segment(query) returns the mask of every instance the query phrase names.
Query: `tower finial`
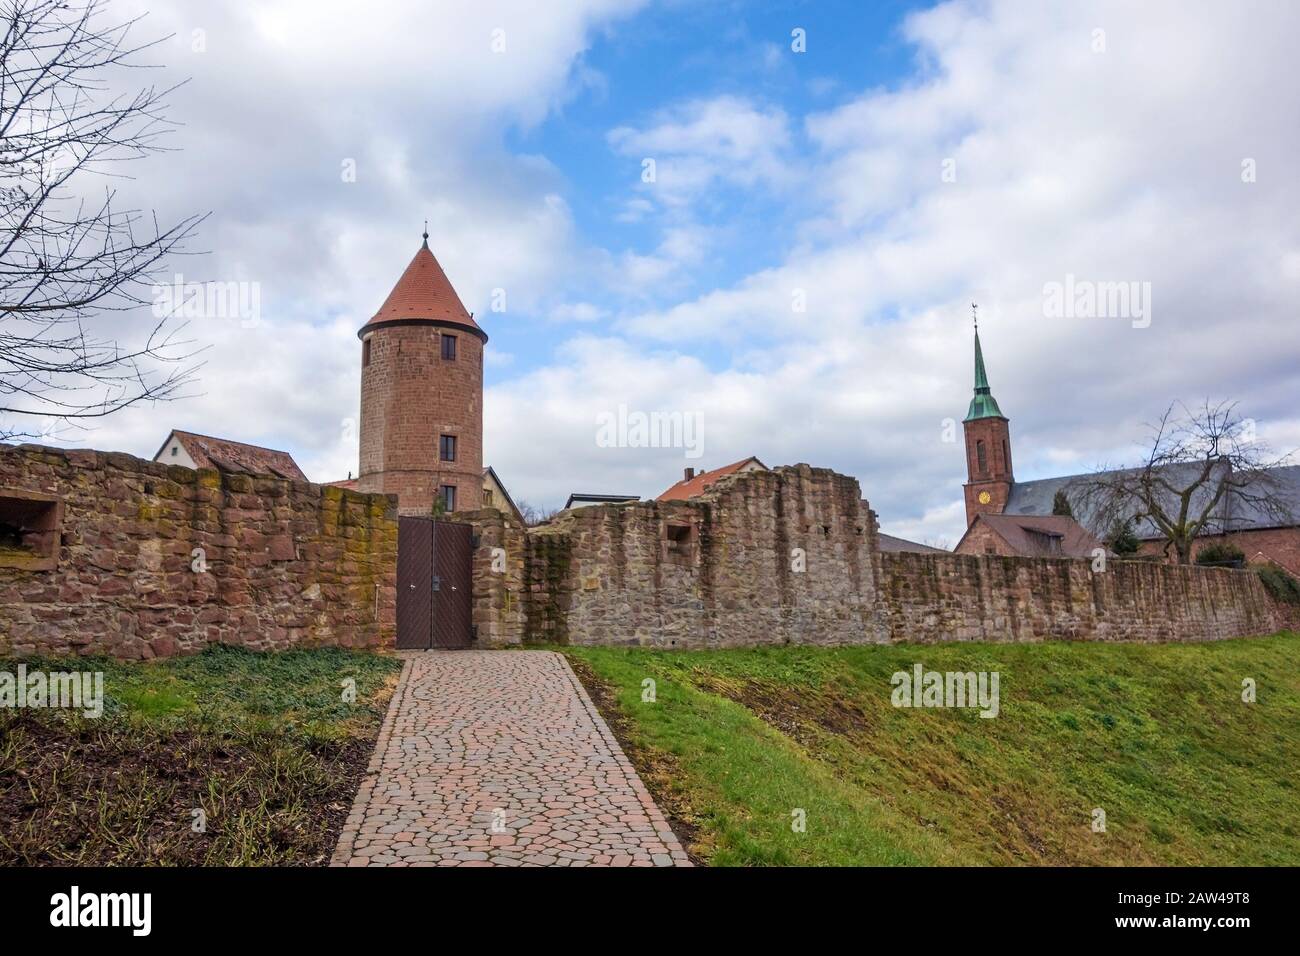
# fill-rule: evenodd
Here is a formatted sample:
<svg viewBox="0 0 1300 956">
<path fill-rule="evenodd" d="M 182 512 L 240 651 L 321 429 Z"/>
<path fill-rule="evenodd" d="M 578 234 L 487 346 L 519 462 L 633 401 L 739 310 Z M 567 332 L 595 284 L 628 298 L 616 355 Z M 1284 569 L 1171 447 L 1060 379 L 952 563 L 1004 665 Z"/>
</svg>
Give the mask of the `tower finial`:
<svg viewBox="0 0 1300 956">
<path fill-rule="evenodd" d="M 427 241 L 429 236 L 428 232 L 428 228 L 427 219 L 424 219 L 424 226 L 422 236 L 423 241 L 422 246 L 427 249 L 428 247 L 428 243 Z"/>
<path fill-rule="evenodd" d="M 977 334 L 978 331 L 978 315 L 977 311 L 978 307 L 976 303 L 971 303 L 974 325 L 974 329 Z"/>
</svg>

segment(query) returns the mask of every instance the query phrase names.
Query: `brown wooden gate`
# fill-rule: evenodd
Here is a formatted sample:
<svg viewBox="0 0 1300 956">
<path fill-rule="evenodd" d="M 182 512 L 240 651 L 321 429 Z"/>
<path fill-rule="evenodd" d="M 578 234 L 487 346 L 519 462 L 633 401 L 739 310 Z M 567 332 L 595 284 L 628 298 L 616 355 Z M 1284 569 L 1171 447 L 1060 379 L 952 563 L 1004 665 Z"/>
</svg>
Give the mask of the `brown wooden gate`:
<svg viewBox="0 0 1300 956">
<path fill-rule="evenodd" d="M 402 649 L 467 648 L 472 640 L 471 605 L 471 577 L 473 529 L 470 525 L 438 521 L 429 518 L 404 516 L 399 518 L 397 577 L 397 648 Z"/>
</svg>

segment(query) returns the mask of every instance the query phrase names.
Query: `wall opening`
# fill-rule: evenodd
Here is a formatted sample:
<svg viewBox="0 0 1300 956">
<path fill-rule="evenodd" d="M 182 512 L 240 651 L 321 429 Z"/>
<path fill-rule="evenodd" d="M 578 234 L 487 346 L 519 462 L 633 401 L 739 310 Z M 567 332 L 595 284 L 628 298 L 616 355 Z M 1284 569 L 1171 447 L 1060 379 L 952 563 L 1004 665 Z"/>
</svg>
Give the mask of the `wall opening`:
<svg viewBox="0 0 1300 956">
<path fill-rule="evenodd" d="M 22 568 L 29 570 L 51 570 L 57 565 L 62 513 L 61 501 L 55 496 L 32 492 L 0 490 L 0 567 Z"/>
<path fill-rule="evenodd" d="M 672 563 L 687 565 L 693 564 L 696 551 L 696 535 L 694 525 L 687 523 L 670 523 L 665 524 L 665 544 L 664 551 L 665 559 Z"/>
</svg>

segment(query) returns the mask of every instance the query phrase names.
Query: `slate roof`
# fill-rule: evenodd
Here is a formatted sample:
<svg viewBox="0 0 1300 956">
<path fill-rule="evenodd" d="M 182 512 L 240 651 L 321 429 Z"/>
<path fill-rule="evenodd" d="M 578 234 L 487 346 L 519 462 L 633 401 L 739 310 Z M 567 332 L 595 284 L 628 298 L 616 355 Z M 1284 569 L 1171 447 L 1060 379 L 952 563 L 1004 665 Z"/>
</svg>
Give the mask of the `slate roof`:
<svg viewBox="0 0 1300 956">
<path fill-rule="evenodd" d="M 709 471 L 703 471 L 688 479 L 682 479 L 658 496 L 658 501 L 685 500 L 701 494 L 711 485 L 721 478 L 737 472 L 750 462 L 754 462 L 764 471 L 769 469 L 756 457 L 752 456 L 737 462 Z"/>
<path fill-rule="evenodd" d="M 172 430 L 154 457 L 156 461 L 174 435 L 198 468 L 211 468 L 230 473 L 267 474 L 291 480 L 304 481 L 308 480 L 289 453 L 250 444 L 177 430 Z"/>
<path fill-rule="evenodd" d="M 930 546 L 878 532 L 877 537 L 879 551 L 893 553 L 903 552 L 926 553 L 950 553 L 943 549 Z"/>
<path fill-rule="evenodd" d="M 1093 527 L 1096 515 L 1077 499 L 1079 493 L 1070 491 L 1073 485 L 1081 485 L 1097 476 L 1090 474 L 1080 474 L 1025 482 L 1016 482 L 1012 486 L 1002 515 L 1051 515 L 1055 493 L 1063 488 L 1071 499 L 1073 514 L 1084 526 Z M 1244 502 L 1231 495 L 1218 512 L 1216 532 L 1229 532 L 1276 527 L 1280 522 L 1256 505 Z M 1271 468 L 1268 473 L 1279 483 L 1278 494 L 1288 502 L 1296 523 L 1300 523 L 1300 465 Z M 1177 487 L 1187 487 L 1202 466 L 1195 462 L 1166 465 L 1161 470 L 1169 475 L 1170 483 Z M 1153 540 L 1165 537 L 1148 521 L 1144 520 L 1133 530 L 1140 539 Z M 1213 492 L 1211 487 L 1202 487 L 1193 502 L 1193 510 L 1198 500 L 1203 502 Z"/>
</svg>

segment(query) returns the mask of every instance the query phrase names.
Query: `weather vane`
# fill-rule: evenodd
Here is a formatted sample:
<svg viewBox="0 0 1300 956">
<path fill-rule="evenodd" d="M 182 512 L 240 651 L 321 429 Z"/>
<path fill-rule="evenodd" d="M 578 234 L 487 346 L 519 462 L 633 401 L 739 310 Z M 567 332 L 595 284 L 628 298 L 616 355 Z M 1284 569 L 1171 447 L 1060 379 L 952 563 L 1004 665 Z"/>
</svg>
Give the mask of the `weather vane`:
<svg viewBox="0 0 1300 956">
<path fill-rule="evenodd" d="M 978 314 L 977 312 L 978 306 L 974 303 L 971 304 L 975 331 L 978 332 Z"/>
</svg>

